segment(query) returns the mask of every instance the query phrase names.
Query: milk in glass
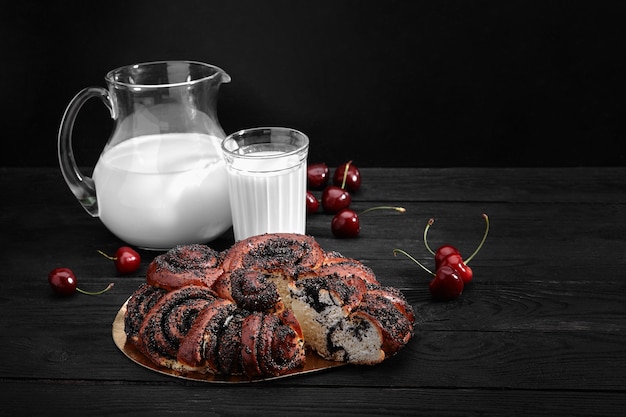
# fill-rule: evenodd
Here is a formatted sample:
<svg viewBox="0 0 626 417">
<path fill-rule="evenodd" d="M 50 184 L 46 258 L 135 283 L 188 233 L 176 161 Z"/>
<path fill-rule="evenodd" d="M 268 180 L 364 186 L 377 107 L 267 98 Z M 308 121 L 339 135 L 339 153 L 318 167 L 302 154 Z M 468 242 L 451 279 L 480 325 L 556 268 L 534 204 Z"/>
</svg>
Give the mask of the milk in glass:
<svg viewBox="0 0 626 417">
<path fill-rule="evenodd" d="M 279 233 L 279 232 L 304 234 L 306 225 L 306 160 L 302 160 L 300 155 L 274 151 L 260 151 L 246 154 L 240 158 L 235 157 L 227 167 L 235 239 L 240 240 L 263 233 Z"/>
</svg>

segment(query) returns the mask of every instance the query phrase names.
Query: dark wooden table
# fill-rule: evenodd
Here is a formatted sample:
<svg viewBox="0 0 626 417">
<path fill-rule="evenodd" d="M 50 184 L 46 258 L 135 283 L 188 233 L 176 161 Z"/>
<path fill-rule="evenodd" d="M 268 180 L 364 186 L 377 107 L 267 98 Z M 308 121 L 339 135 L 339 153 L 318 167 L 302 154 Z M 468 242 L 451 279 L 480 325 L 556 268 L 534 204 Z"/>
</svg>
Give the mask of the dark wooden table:
<svg viewBox="0 0 626 417">
<path fill-rule="evenodd" d="M 112 341 L 112 323 L 121 305 L 141 283 L 154 252 L 142 252 L 142 269 L 130 276 L 118 276 L 112 264 L 95 251 L 113 252 L 122 243 L 108 232 L 97 219 L 89 217 L 75 201 L 57 169 L 0 169 L 1 282 L 0 303 L 0 415 L 111 415 L 145 416 L 178 414 L 215 416 L 306 415 L 491 415 L 600 416 L 623 415 L 626 405 L 626 168 L 522 169 L 518 168 L 416 169 L 362 168 L 363 184 L 352 205 L 358 210 L 379 205 L 400 205 L 408 209 L 405 214 L 377 211 L 361 216 L 362 231 L 359 239 L 339 240 L 331 236 L 329 215 L 319 214 L 308 217 L 308 231 L 328 250 L 337 250 L 372 267 L 382 283 L 401 288 L 417 312 L 416 335 L 398 355 L 375 367 L 349 366 L 266 382 L 230 385 L 189 381 L 162 375 L 137 365 L 122 354 Z M 422 242 L 423 228 L 430 217 L 437 219 L 429 233 L 430 244 L 454 243 L 464 254 L 472 251 L 480 239 L 484 226 L 481 213 L 490 215 L 491 232 L 481 253 L 470 263 L 476 276 L 459 299 L 449 302 L 432 301 L 427 286 L 430 276 L 406 258 L 392 255 L 393 248 L 402 248 L 432 267 L 431 259 Z M 80 295 L 62 299 L 52 294 L 46 274 L 56 266 L 72 267 L 82 288 L 94 291 L 114 282 L 111 292 L 95 297 Z M 210 244 L 222 250 L 234 243 L 230 233 Z"/>
</svg>

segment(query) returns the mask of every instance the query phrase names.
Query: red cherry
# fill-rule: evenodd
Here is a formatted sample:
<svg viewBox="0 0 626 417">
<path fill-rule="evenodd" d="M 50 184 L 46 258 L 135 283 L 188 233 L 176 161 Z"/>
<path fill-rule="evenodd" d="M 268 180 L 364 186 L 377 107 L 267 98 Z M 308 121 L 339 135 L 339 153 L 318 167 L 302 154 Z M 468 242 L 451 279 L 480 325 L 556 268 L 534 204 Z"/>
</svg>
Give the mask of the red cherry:
<svg viewBox="0 0 626 417">
<path fill-rule="evenodd" d="M 121 246 L 123 247 L 118 248 L 114 257 L 112 257 L 103 252 L 98 250 L 99 253 L 108 259 L 114 261 L 117 271 L 122 274 L 128 274 L 136 271 L 140 267 L 141 263 L 141 259 L 139 253 L 130 247 L 126 246 Z"/>
<path fill-rule="evenodd" d="M 52 270 L 48 275 L 48 280 L 54 292 L 60 295 L 68 296 L 69 295 L 73 295 L 76 291 L 77 287 L 77 283 L 75 275 L 72 270 L 68 268 L 60 267 Z"/>
<path fill-rule="evenodd" d="M 434 278 L 429 282 L 429 290 L 432 296 L 436 299 L 446 301 L 457 298 L 462 294 L 464 286 L 463 280 L 459 277 L 454 269 L 449 266 L 445 265 L 440 268 L 437 271 Z"/>
<path fill-rule="evenodd" d="M 442 266 L 449 266 L 453 268 L 456 272 L 459 277 L 463 280 L 464 284 L 468 284 L 472 280 L 473 272 L 471 268 L 463 261 L 462 256 L 458 253 L 451 253 L 441 262 L 440 267 L 436 268 L 438 269 Z"/>
<path fill-rule="evenodd" d="M 337 213 L 343 209 L 348 208 L 351 203 L 351 197 L 348 191 L 339 187 L 335 186 L 329 186 L 324 189 L 321 199 L 321 204 L 323 208 L 326 213 Z"/>
<path fill-rule="evenodd" d="M 359 218 L 356 212 L 350 209 L 343 209 L 334 216 L 331 222 L 331 230 L 333 235 L 338 238 L 353 238 L 358 237 L 360 230 L 360 223 Z"/>
<path fill-rule="evenodd" d="M 116 251 L 115 258 L 115 265 L 117 269 L 120 273 L 125 274 L 131 273 L 135 271 L 140 267 L 141 263 L 141 259 L 139 253 L 133 249 L 127 246 L 122 246 Z"/>
<path fill-rule="evenodd" d="M 309 191 L 307 191 L 306 194 L 306 207 L 307 213 L 311 214 L 317 212 L 317 211 L 319 207 L 319 202 L 315 195 Z"/>
<path fill-rule="evenodd" d="M 48 277 L 48 281 L 54 292 L 60 295 L 67 296 L 74 295 L 76 291 L 88 295 L 99 295 L 109 290 L 115 284 L 110 283 L 105 289 L 97 292 L 87 292 L 77 287 L 77 280 L 75 275 L 71 269 L 63 267 L 58 267 L 49 272 Z"/>
<path fill-rule="evenodd" d="M 451 300 L 460 296 L 463 290 L 464 286 L 463 280 L 451 266 L 445 265 L 438 269 L 434 274 L 420 262 L 405 251 L 401 249 L 393 249 L 394 256 L 398 253 L 403 254 L 427 272 L 434 277 L 429 284 L 429 290 L 434 298 L 440 300 Z"/>
<path fill-rule="evenodd" d="M 351 209 L 343 209 L 334 216 L 331 222 L 331 230 L 334 236 L 340 238 L 356 238 L 360 233 L 360 226 L 359 215 Z M 360 214 L 362 215 L 371 211 L 384 209 L 393 210 L 403 213 L 407 210 L 403 207 L 381 206 L 367 208 Z"/>
<path fill-rule="evenodd" d="M 444 245 L 440 247 L 439 247 L 435 253 L 436 270 L 437 269 L 441 266 L 441 265 L 443 261 L 448 255 L 456 253 L 460 253 L 459 252 L 454 246 L 448 245 Z"/>
<path fill-rule="evenodd" d="M 333 184 L 339 187 L 344 188 L 352 192 L 356 192 L 360 188 L 361 184 L 361 175 L 359 169 L 350 161 L 338 166 L 334 173 L 333 180 Z"/>
<path fill-rule="evenodd" d="M 315 189 L 321 189 L 327 185 L 329 177 L 329 169 L 326 163 L 321 162 L 319 163 L 308 164 L 307 169 L 307 180 L 308 188 Z"/>
</svg>

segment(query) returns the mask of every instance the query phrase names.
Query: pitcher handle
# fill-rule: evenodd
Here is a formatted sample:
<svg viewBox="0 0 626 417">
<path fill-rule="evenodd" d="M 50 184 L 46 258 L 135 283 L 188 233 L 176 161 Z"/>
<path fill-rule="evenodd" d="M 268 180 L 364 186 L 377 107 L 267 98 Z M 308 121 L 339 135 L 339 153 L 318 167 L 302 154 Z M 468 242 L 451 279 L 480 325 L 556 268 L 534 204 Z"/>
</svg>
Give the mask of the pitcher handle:
<svg viewBox="0 0 626 417">
<path fill-rule="evenodd" d="M 72 145 L 72 133 L 75 120 L 78 113 L 83 104 L 89 99 L 93 97 L 99 97 L 108 109 L 113 117 L 113 109 L 108 91 L 101 87 L 89 87 L 80 91 L 70 102 L 63 116 L 58 135 L 58 156 L 60 168 L 67 185 L 83 207 L 92 217 L 97 217 L 99 213 L 94 181 L 91 177 L 82 174 L 77 166 L 74 155 Z"/>
</svg>

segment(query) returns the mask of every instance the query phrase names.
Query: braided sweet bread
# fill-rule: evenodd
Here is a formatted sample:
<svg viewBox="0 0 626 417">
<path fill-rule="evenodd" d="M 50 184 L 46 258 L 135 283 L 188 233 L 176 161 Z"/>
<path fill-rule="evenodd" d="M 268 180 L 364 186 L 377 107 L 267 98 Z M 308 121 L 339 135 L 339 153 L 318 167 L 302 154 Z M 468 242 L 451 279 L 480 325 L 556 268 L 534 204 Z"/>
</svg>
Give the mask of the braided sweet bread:
<svg viewBox="0 0 626 417">
<path fill-rule="evenodd" d="M 155 258 L 148 267 L 147 282 L 137 289 L 128 301 L 124 321 L 124 329 L 128 340 L 155 364 L 183 372 L 207 372 L 223 375 L 244 375 L 250 378 L 278 376 L 304 365 L 307 347 L 325 359 L 356 364 L 376 364 L 397 353 L 412 338 L 415 319 L 412 307 L 397 289 L 381 285 L 371 269 L 355 259 L 346 258 L 335 252 L 325 252 L 311 236 L 277 233 L 256 236 L 238 242 L 225 252 L 219 253 L 204 245 L 189 245 L 179 246 Z"/>
</svg>

